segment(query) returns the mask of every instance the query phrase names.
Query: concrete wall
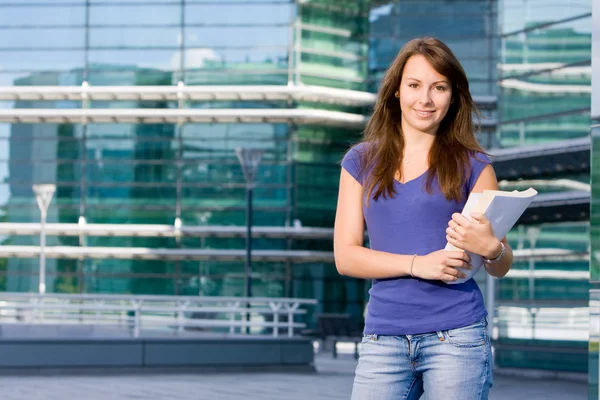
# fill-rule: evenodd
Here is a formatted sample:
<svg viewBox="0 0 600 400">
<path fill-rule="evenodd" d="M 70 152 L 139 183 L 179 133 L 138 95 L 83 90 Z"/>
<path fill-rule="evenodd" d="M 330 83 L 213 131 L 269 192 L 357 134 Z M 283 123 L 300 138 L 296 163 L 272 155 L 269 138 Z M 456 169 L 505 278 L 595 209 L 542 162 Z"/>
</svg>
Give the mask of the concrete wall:
<svg viewBox="0 0 600 400">
<path fill-rule="evenodd" d="M 247 369 L 266 367 L 302 367 L 313 371 L 314 354 L 311 340 L 302 338 L 148 338 L 131 339 L 111 338 L 61 338 L 55 339 L 33 338 L 23 339 L 0 339 L 0 372 L 16 372 L 28 369 L 70 369 L 75 372 L 84 369 L 121 369 L 126 368 L 140 370 L 179 368 L 201 368 L 208 371 L 221 369 L 225 367 Z"/>
</svg>

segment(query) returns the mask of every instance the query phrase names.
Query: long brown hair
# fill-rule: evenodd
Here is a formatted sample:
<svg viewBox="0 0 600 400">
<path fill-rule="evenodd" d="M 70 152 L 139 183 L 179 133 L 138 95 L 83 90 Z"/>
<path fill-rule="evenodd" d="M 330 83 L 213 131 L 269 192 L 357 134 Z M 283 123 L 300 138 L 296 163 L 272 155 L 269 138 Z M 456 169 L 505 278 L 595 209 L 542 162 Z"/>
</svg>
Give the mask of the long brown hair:
<svg viewBox="0 0 600 400">
<path fill-rule="evenodd" d="M 409 58 L 415 55 L 423 55 L 434 69 L 449 80 L 452 87 L 452 102 L 445 117 L 441 122 L 429 153 L 429 167 L 426 184 L 427 191 L 431 193 L 433 180 L 437 176 L 440 188 L 448 200 L 460 201 L 465 195 L 463 187 L 465 177 L 469 172 L 469 159 L 472 154 L 483 151 L 475 137 L 472 115 L 476 114 L 478 121 L 481 115 L 471 96 L 465 71 L 450 49 L 442 42 L 435 38 L 427 37 L 412 40 L 404 45 L 387 71 L 381 83 L 377 102 L 374 107 L 374 112 L 365 129 L 362 141 L 364 149 L 361 153 L 361 168 L 369 171 L 365 193 L 367 206 L 371 197 L 377 200 L 380 196 L 393 197 L 396 193 L 394 186 L 395 175 L 398 170 L 402 177 L 402 165 L 400 161 L 403 154 L 405 142 L 401 127 L 401 109 L 395 94 L 399 87 L 405 65 Z"/>
</svg>

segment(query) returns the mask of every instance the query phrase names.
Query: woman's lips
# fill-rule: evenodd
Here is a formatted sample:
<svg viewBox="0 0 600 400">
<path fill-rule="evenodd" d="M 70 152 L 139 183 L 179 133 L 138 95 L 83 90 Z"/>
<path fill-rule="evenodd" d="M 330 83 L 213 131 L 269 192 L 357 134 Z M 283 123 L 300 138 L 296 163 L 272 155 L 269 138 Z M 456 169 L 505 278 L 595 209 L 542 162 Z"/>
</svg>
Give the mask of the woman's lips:
<svg viewBox="0 0 600 400">
<path fill-rule="evenodd" d="M 436 111 L 420 110 L 415 109 L 413 110 L 417 113 L 416 114 L 422 117 L 427 117 L 433 115 L 433 113 Z"/>
</svg>

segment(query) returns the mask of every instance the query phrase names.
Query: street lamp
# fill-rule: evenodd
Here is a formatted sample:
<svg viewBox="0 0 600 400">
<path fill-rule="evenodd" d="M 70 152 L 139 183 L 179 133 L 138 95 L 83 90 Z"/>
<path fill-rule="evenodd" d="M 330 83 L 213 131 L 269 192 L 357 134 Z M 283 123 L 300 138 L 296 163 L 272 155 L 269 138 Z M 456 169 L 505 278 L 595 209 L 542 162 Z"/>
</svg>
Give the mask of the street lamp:
<svg viewBox="0 0 600 400">
<path fill-rule="evenodd" d="M 44 294 L 46 290 L 45 281 L 45 226 L 48 208 L 56 189 L 56 186 L 52 184 L 41 184 L 37 185 L 33 185 L 33 190 L 36 196 L 36 200 L 38 204 L 41 214 L 40 246 L 40 252 L 39 293 Z"/>
<path fill-rule="evenodd" d="M 249 300 L 252 295 L 252 274 L 251 251 L 252 200 L 252 196 L 255 185 L 256 172 L 261 161 L 262 155 L 264 150 L 253 148 L 236 148 L 235 151 L 238 159 L 241 165 L 246 182 L 246 252 L 245 275 L 245 295 L 247 299 L 247 308 L 250 308 Z M 247 311 L 246 320 L 249 325 L 250 319 L 250 313 Z M 246 334 L 250 334 L 250 328 L 248 324 L 246 327 Z"/>
</svg>

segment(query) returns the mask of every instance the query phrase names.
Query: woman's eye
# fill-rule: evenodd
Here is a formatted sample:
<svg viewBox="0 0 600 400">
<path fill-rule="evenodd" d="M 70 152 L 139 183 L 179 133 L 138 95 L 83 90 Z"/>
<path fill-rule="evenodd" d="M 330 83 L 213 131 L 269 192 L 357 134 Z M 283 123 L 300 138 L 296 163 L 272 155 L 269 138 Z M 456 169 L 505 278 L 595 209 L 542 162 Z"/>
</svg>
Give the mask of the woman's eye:
<svg viewBox="0 0 600 400">
<path fill-rule="evenodd" d="M 434 88 L 438 91 L 445 91 L 446 89 L 446 87 L 444 86 L 437 86 Z"/>
<path fill-rule="evenodd" d="M 414 88 L 418 87 L 418 84 L 414 83 L 412 83 L 408 85 L 409 87 Z"/>
</svg>

